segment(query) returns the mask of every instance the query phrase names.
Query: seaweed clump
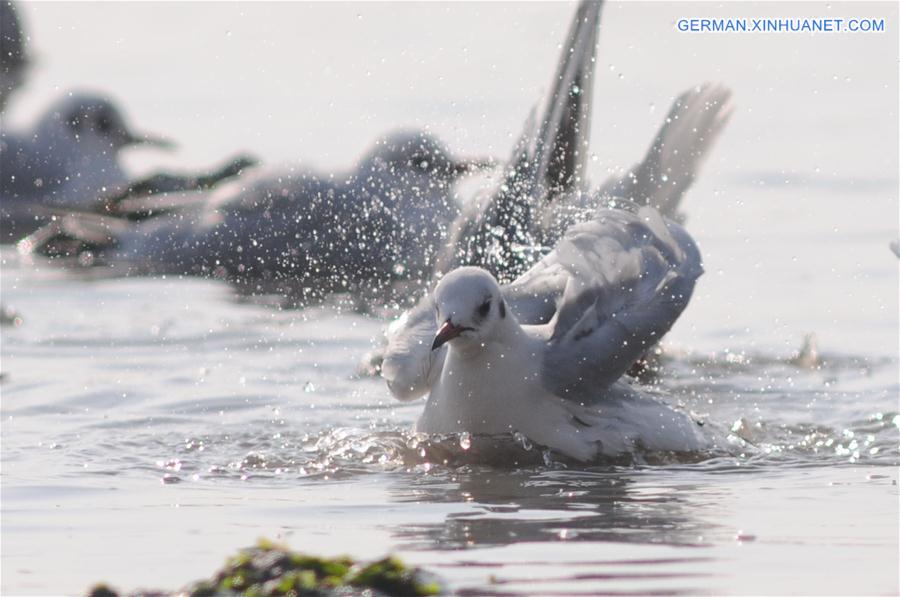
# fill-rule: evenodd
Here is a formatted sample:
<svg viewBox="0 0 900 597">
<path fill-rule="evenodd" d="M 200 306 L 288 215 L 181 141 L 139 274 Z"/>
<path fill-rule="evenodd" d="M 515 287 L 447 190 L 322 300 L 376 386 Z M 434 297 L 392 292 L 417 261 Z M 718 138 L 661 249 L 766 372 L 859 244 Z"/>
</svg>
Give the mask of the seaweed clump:
<svg viewBox="0 0 900 597">
<path fill-rule="evenodd" d="M 224 567 L 211 578 L 194 582 L 182 591 L 174 592 L 141 590 L 130 595 L 146 597 L 170 595 L 187 595 L 191 597 L 208 597 L 242 595 L 250 597 L 289 596 L 322 596 L 358 594 L 363 591 L 372 596 L 424 596 L 441 594 L 442 586 L 436 577 L 417 568 L 411 568 L 395 557 L 388 557 L 366 564 L 356 562 L 349 557 L 323 558 L 290 551 L 285 547 L 267 540 L 260 540 L 257 546 L 243 550 L 228 559 Z M 121 597 L 118 592 L 101 583 L 90 590 L 88 597 Z"/>
</svg>

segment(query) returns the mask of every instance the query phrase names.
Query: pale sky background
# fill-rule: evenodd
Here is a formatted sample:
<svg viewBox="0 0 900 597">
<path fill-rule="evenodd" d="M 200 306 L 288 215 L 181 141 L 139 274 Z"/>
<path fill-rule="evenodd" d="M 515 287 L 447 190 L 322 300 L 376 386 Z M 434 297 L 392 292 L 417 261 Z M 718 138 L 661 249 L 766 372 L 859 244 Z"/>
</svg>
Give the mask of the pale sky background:
<svg viewBox="0 0 900 597">
<path fill-rule="evenodd" d="M 456 150 L 492 151 L 504 157 L 529 110 L 547 86 L 574 8 L 574 3 L 446 3 L 140 3 L 31 2 L 21 6 L 37 65 L 26 89 L 13 101 L 8 127 L 29 123 L 56 95 L 73 88 L 100 90 L 118 99 L 135 125 L 177 138 L 182 149 L 170 156 L 142 152 L 128 157 L 132 164 L 202 165 L 242 148 L 275 162 L 301 159 L 327 168 L 349 164 L 378 135 L 396 126 L 430 126 Z M 734 149 L 754 145 L 756 150 L 741 152 L 747 167 L 758 169 L 834 170 L 848 158 L 887 173 L 896 170 L 896 148 L 885 135 L 865 137 L 886 115 L 896 118 L 897 42 L 895 3 L 666 3 L 609 3 L 604 10 L 598 60 L 593 146 L 601 166 L 623 166 L 641 155 L 672 98 L 688 86 L 711 79 L 733 86 L 739 110 L 718 157 L 734 156 Z M 694 17 L 887 16 L 888 31 L 881 34 L 702 34 L 677 32 L 676 20 Z M 848 156 L 845 143 L 804 143 L 804 130 L 829 128 L 844 141 L 859 135 L 862 147 Z"/>
</svg>

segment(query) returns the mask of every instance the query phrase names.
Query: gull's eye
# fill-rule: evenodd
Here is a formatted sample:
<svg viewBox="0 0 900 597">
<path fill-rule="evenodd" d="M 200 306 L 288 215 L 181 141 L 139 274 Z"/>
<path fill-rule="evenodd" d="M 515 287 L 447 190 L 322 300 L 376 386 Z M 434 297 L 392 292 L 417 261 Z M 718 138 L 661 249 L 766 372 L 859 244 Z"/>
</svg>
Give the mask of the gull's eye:
<svg viewBox="0 0 900 597">
<path fill-rule="evenodd" d="M 477 312 L 478 316 L 482 318 L 486 317 L 490 313 L 491 303 L 490 299 L 487 299 L 479 308 L 478 306 Z"/>
<path fill-rule="evenodd" d="M 113 123 L 111 118 L 105 114 L 101 114 L 98 119 L 96 125 L 97 131 L 103 134 L 107 134 L 111 132 L 113 128 Z"/>
</svg>

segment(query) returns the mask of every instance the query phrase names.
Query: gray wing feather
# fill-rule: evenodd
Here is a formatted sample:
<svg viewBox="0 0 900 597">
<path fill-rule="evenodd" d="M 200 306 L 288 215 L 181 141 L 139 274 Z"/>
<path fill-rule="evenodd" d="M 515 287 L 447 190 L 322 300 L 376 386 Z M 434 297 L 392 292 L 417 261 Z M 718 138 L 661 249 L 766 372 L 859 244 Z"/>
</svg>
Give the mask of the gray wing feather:
<svg viewBox="0 0 900 597">
<path fill-rule="evenodd" d="M 446 346 L 432 351 L 432 345 L 437 329 L 434 306 L 430 296 L 423 299 L 412 309 L 403 315 L 396 323 L 397 329 L 390 332 L 382 366 L 381 375 L 386 381 L 391 392 L 397 399 L 405 401 L 421 397 L 428 393 L 440 373 L 447 350 Z"/>
<path fill-rule="evenodd" d="M 659 210 L 664 216 L 675 219 L 682 198 L 693 182 L 709 151 L 732 115 L 731 91 L 723 85 L 706 83 L 682 93 L 674 102 L 663 124 L 643 160 L 621 178 L 607 181 L 600 190 L 602 194 L 629 199 L 641 205 L 648 205 Z"/>
<path fill-rule="evenodd" d="M 545 387 L 559 396 L 584 401 L 615 382 L 638 358 L 670 329 L 689 301 L 696 280 L 702 273 L 699 252 L 687 233 L 678 224 L 664 221 L 655 209 L 644 207 L 633 213 L 622 210 L 601 210 L 596 219 L 573 227 L 546 260 L 560 264 L 569 275 L 557 313 L 550 325 L 552 331 L 542 367 Z"/>
<path fill-rule="evenodd" d="M 540 215 L 545 208 L 561 197 L 586 187 L 585 167 L 592 109 L 592 92 L 602 1 L 582 0 L 577 7 L 574 19 L 562 47 L 563 51 L 543 109 L 539 116 L 533 111 L 508 163 L 502 183 L 492 194 L 483 196 L 463 211 L 454 223 L 447 243 L 438 258 L 435 272 L 446 272 L 463 265 L 477 265 L 490 271 L 502 282 L 514 280 L 543 255 Z"/>
<path fill-rule="evenodd" d="M 511 284 L 502 287 L 503 296 L 511 310 L 521 324 L 536 325 L 548 323 L 553 317 L 565 290 L 569 275 L 565 268 L 559 263 L 544 259 L 540 261 Z"/>
</svg>

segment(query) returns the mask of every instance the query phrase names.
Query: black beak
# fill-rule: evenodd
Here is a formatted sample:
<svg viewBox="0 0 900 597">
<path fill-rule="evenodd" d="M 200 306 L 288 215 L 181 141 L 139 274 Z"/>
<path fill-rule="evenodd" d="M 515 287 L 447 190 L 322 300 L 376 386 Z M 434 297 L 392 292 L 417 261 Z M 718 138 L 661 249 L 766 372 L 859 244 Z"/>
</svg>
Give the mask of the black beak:
<svg viewBox="0 0 900 597">
<path fill-rule="evenodd" d="M 469 329 L 464 327 L 455 325 L 448 319 L 439 329 L 434 339 L 432 346 L 432 350 L 435 350 L 443 345 L 447 342 L 459 336 L 464 330 Z"/>
<path fill-rule="evenodd" d="M 176 148 L 176 144 L 172 140 L 159 136 L 148 134 L 135 134 L 130 132 L 126 132 L 124 145 L 144 145 L 156 147 L 166 150 L 172 150 Z"/>
</svg>

